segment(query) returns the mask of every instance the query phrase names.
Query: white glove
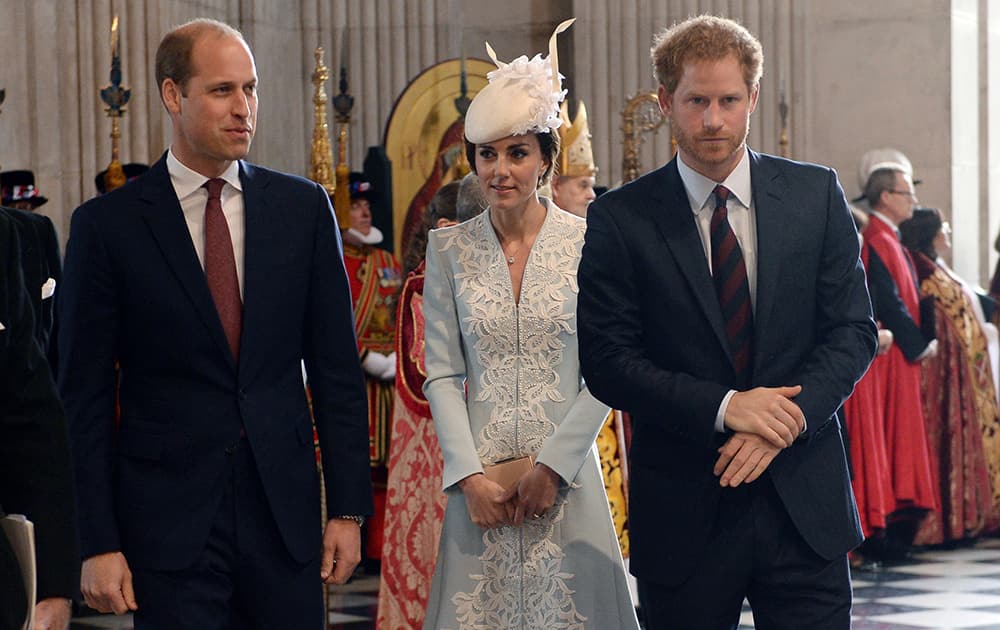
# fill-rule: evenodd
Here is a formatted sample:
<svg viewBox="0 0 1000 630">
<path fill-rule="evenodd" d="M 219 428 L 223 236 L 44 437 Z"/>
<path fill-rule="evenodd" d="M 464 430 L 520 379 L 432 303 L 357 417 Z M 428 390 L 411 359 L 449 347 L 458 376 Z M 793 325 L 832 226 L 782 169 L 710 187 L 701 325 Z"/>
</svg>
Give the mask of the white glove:
<svg viewBox="0 0 1000 630">
<path fill-rule="evenodd" d="M 388 365 L 386 370 L 382 372 L 379 376 L 382 380 L 387 381 L 395 380 L 397 356 L 394 350 L 387 358 Z"/>
<path fill-rule="evenodd" d="M 378 352 L 373 351 L 369 351 L 362 362 L 362 366 L 366 373 L 377 378 L 383 378 L 382 375 L 389 369 L 395 369 L 395 360 L 390 361 L 389 357 Z"/>
</svg>

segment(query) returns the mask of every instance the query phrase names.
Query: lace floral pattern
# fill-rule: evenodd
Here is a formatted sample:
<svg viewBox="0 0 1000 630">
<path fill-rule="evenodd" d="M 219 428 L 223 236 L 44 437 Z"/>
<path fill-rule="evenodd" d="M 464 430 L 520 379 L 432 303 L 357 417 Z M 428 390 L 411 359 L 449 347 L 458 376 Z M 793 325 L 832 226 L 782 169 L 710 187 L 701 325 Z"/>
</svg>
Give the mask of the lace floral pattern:
<svg viewBox="0 0 1000 630">
<path fill-rule="evenodd" d="M 467 229 L 452 231 L 442 247 L 456 251 L 455 289 L 457 301 L 465 306 L 459 317 L 463 334 L 483 372 L 478 382 L 469 384 L 470 397 L 491 407 L 490 419 L 477 434 L 477 453 L 484 464 L 538 452 L 557 427 L 546 413 L 546 403 L 564 402 L 558 371 L 565 346 L 562 336 L 575 334 L 575 302 L 569 298 L 577 293 L 576 271 L 584 234 L 584 224 L 566 213 L 550 209 L 533 247 L 523 277 L 519 304 L 515 307 L 509 271 L 486 212 L 473 220 Z M 564 554 L 557 541 L 568 493 L 564 487 L 553 506 L 541 519 L 530 519 L 521 528 L 505 527 L 483 533 L 482 574 L 469 575 L 476 585 L 471 592 L 458 592 L 452 597 L 461 629 L 515 628 L 579 630 L 587 619 L 578 612 L 571 585 L 575 575 L 561 571 Z"/>
</svg>

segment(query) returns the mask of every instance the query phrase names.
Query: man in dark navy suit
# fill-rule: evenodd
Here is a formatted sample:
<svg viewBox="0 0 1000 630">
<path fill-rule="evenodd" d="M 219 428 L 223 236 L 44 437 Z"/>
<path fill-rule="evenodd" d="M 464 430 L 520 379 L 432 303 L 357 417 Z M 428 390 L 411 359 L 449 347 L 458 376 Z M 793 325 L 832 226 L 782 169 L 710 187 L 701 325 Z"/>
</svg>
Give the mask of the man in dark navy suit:
<svg viewBox="0 0 1000 630">
<path fill-rule="evenodd" d="M 70 620 L 70 599 L 78 591 L 79 563 L 72 475 L 64 415 L 50 371 L 34 334 L 32 301 L 21 272 L 21 255 L 17 226 L 8 214 L 0 211 L 0 517 L 4 511 L 24 515 L 34 523 L 36 544 L 37 592 L 34 627 L 40 630 L 66 630 Z M 0 630 L 20 630 L 27 612 L 22 575 L 10 544 L 0 530 Z"/>
<path fill-rule="evenodd" d="M 73 215 L 59 308 L 60 386 L 68 413 L 79 491 L 83 567 L 82 588 L 87 604 L 101 611 L 135 611 L 136 628 L 192 629 L 237 628 L 325 628 L 321 582 L 344 583 L 360 559 L 360 525 L 371 510 L 364 383 L 357 355 L 350 296 L 337 226 L 325 190 L 309 181 L 244 163 L 257 125 L 257 76 L 253 56 L 240 33 L 220 22 L 196 19 L 166 34 L 156 54 L 156 80 L 173 128 L 171 148 L 145 175 L 83 205 Z M 321 527 L 320 492 L 310 417 L 300 369 L 303 360 L 308 373 L 325 480 L 328 521 Z"/>
<path fill-rule="evenodd" d="M 874 357 L 876 338 L 854 226 L 833 170 L 754 153 L 745 146 L 750 116 L 757 102 L 762 63 L 761 45 L 745 28 L 730 20 L 703 15 L 675 26 L 659 36 L 652 52 L 659 82 L 659 102 L 678 144 L 678 157 L 658 170 L 598 198 L 589 208 L 586 241 L 579 271 L 581 367 L 590 390 L 605 403 L 632 413 L 630 500 L 631 571 L 638 577 L 641 603 L 649 630 L 711 630 L 736 627 L 745 595 L 750 600 L 757 629 L 847 629 L 850 624 L 851 590 L 846 554 L 862 540 L 836 411 Z"/>
</svg>

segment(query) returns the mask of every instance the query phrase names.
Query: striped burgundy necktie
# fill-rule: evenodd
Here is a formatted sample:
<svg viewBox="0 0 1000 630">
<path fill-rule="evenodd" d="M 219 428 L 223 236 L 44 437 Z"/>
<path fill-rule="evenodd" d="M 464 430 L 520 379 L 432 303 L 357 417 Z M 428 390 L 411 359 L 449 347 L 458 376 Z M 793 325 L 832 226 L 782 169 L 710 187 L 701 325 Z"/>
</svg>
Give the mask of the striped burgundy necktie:
<svg viewBox="0 0 1000 630">
<path fill-rule="evenodd" d="M 731 193 L 726 187 L 719 185 L 714 190 L 716 206 L 711 219 L 710 232 L 713 278 L 726 329 L 737 377 L 744 385 L 748 385 L 753 329 L 753 317 L 747 272 L 742 250 L 728 220 L 727 200 Z"/>
<path fill-rule="evenodd" d="M 234 358 L 238 363 L 242 320 L 242 302 L 238 281 L 235 257 L 230 231 L 221 205 L 221 191 L 226 183 L 222 178 L 209 179 L 203 186 L 209 191 L 205 212 L 205 270 L 207 282 L 218 312 L 226 337 Z"/>
</svg>

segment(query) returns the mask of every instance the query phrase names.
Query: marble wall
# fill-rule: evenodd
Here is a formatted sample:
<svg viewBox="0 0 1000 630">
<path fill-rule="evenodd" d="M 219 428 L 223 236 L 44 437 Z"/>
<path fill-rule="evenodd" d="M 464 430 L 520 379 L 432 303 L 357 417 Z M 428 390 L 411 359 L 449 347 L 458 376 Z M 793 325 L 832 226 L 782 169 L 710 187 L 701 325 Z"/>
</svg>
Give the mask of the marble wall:
<svg viewBox="0 0 1000 630">
<path fill-rule="evenodd" d="M 71 210 L 94 193 L 93 177 L 110 160 L 110 126 L 97 92 L 108 80 L 109 56 L 108 29 L 112 12 L 121 15 L 124 81 L 133 91 L 122 131 L 121 161 L 152 162 L 169 143 L 169 128 L 151 77 L 156 44 L 171 26 L 200 15 L 226 20 L 242 29 L 254 49 L 261 79 L 260 121 L 251 160 L 295 173 L 306 174 L 312 130 L 313 49 L 323 45 L 331 71 L 345 59 L 355 104 L 348 159 L 358 168 L 368 146 L 380 143 L 396 97 L 414 77 L 431 64 L 462 55 L 485 58 L 483 41 L 491 41 L 501 59 L 544 51 L 553 25 L 573 14 L 579 22 L 560 39 L 561 64 L 572 100 L 583 99 L 588 107 L 601 184 L 612 185 L 621 178 L 621 110 L 628 95 L 655 89 L 647 52 L 653 33 L 677 20 L 706 11 L 743 20 L 765 45 L 765 71 L 760 102 L 752 121 L 751 146 L 777 153 L 780 128 L 778 105 L 783 91 L 789 105 L 790 156 L 835 166 L 850 197 L 858 191 L 856 160 L 868 147 L 895 146 L 907 153 L 924 182 L 918 190 L 922 203 L 942 208 L 952 220 L 956 241 L 954 265 L 964 277 L 987 282 L 995 257 L 990 246 L 1000 223 L 1000 199 L 988 190 L 1000 164 L 1000 125 L 993 124 L 1000 81 L 997 47 L 988 45 L 1000 30 L 995 5 L 987 0 L 710 0 L 506 0 L 5 0 L 0 0 L 0 38 L 9 43 L 0 68 L 0 87 L 8 93 L 0 115 L 0 168 L 32 168 L 41 191 L 51 200 L 41 211 L 51 216 L 65 239 Z M 662 133 L 644 150 L 643 161 L 649 168 L 669 158 L 669 139 Z"/>
</svg>

